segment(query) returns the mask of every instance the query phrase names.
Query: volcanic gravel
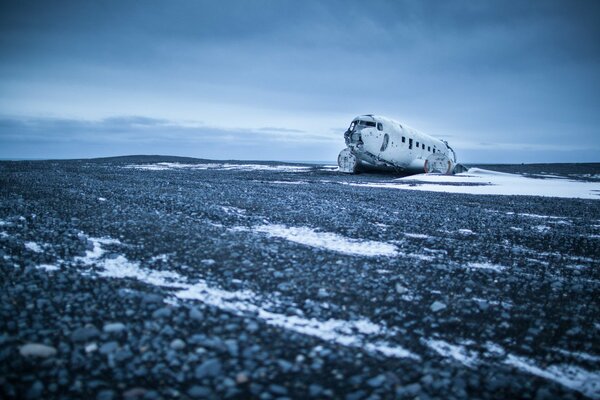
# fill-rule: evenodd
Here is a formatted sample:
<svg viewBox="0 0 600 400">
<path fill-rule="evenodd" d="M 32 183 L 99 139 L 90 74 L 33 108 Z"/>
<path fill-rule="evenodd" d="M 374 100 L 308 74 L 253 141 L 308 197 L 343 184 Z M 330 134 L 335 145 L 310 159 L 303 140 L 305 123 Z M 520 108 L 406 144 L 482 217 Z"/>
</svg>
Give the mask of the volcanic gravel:
<svg viewBox="0 0 600 400">
<path fill-rule="evenodd" d="M 130 157 L 92 160 L 0 162 L 0 398 L 156 399 L 161 398 L 339 398 L 344 399 L 427 398 L 600 398 L 600 201 L 519 196 L 479 196 L 350 186 L 345 183 L 391 181 L 391 175 L 344 175 L 320 166 L 282 168 L 280 163 L 221 162 L 161 157 Z M 139 169 L 174 161 L 188 166 Z M 529 166 L 527 174 L 544 173 Z"/>
</svg>

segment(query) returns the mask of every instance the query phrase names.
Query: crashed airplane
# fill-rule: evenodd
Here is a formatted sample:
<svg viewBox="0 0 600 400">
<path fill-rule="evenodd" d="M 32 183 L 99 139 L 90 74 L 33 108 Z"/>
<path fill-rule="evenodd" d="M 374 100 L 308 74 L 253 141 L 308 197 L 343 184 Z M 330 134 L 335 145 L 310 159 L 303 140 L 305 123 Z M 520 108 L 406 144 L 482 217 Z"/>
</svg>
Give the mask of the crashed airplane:
<svg viewBox="0 0 600 400">
<path fill-rule="evenodd" d="M 339 170 L 346 173 L 355 173 L 371 170 L 389 170 L 404 174 L 427 173 L 453 174 L 465 171 L 465 167 L 456 163 L 456 154 L 446 141 L 434 138 L 393 120 L 380 116 L 368 114 L 354 118 L 344 136 L 347 147 L 341 151 L 338 157 Z"/>
</svg>

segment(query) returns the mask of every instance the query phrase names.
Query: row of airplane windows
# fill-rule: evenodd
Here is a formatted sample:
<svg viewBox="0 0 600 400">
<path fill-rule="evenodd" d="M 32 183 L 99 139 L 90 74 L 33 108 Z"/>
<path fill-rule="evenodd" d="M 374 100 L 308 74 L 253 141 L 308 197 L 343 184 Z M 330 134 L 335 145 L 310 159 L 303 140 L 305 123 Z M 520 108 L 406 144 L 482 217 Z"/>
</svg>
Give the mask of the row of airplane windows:
<svg viewBox="0 0 600 400">
<path fill-rule="evenodd" d="M 413 139 L 410 139 L 409 137 L 409 149 L 412 149 L 413 147 Z M 405 143 L 406 141 L 406 137 L 404 136 L 402 136 L 402 143 Z M 427 146 L 427 151 L 432 152 L 431 147 L 432 146 Z M 421 142 L 421 146 L 424 151 L 425 148 L 425 144 Z M 416 144 L 416 148 L 419 148 L 420 144 L 417 140 Z M 436 153 L 436 149 L 434 146 L 433 151 L 433 153 Z"/>
</svg>

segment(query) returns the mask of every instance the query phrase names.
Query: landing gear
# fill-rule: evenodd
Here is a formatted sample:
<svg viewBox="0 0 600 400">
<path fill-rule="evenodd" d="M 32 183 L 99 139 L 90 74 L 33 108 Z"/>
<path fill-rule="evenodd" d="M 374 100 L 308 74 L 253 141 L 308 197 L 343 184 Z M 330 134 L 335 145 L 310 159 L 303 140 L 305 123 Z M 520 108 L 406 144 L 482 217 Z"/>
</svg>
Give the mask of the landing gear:
<svg viewBox="0 0 600 400">
<path fill-rule="evenodd" d="M 435 153 L 429 155 L 425 161 L 424 168 L 425 173 L 436 173 L 449 175 L 453 173 L 454 168 L 454 164 L 445 154 L 439 153 Z"/>
<path fill-rule="evenodd" d="M 338 161 L 339 171 L 346 173 L 350 173 L 352 174 L 357 173 L 358 166 L 359 162 L 357 158 L 351 151 L 349 148 L 345 148 L 339 153 L 338 157 Z"/>
</svg>

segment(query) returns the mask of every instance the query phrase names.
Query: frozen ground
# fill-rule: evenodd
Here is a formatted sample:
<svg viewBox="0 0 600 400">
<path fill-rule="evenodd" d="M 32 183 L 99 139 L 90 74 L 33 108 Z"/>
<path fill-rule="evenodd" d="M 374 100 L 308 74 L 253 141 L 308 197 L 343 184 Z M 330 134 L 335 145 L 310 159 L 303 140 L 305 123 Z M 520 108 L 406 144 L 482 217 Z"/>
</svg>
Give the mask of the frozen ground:
<svg viewBox="0 0 600 400">
<path fill-rule="evenodd" d="M 600 197 L 599 166 L 487 166 L 458 177 L 423 176 L 400 178 L 388 175 L 340 175 L 332 167 L 167 158 L 131 157 L 99 160 L 19 162 L 0 162 L 0 397 L 7 398 L 286 398 L 600 398 Z M 528 196 L 533 191 L 546 197 Z"/>
</svg>

